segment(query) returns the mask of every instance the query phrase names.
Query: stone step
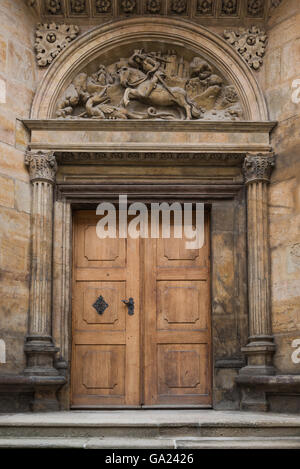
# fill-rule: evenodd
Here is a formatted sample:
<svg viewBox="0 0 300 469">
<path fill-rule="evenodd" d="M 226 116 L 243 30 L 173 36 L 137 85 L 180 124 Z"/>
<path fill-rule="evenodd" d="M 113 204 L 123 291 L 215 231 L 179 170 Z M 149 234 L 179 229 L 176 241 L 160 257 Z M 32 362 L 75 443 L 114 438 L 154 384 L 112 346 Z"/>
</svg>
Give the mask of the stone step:
<svg viewBox="0 0 300 469">
<path fill-rule="evenodd" d="M 40 438 L 27 438 L 20 437 L 16 438 L 0 438 L 0 449 L 19 448 L 27 449 L 34 448 L 36 449 L 41 448 L 51 449 L 58 448 L 91 449 L 171 449 L 300 449 L 300 437 L 257 438 L 251 437 L 244 437 L 228 438 L 224 437 L 214 438 L 196 438 L 176 439 L 150 438 L 129 438 L 125 437 L 121 438 L 77 438 L 73 437 L 69 438 L 50 437 Z"/>
<path fill-rule="evenodd" d="M 128 410 L 126 411 L 78 411 L 26 414 L 0 414 L 0 447 L 36 447 L 33 445 L 52 447 L 82 447 L 117 448 L 203 448 L 207 447 L 216 448 L 262 447 L 279 448 L 283 445 L 287 447 L 300 448 L 300 415 L 228 411 L 196 410 Z"/>
</svg>

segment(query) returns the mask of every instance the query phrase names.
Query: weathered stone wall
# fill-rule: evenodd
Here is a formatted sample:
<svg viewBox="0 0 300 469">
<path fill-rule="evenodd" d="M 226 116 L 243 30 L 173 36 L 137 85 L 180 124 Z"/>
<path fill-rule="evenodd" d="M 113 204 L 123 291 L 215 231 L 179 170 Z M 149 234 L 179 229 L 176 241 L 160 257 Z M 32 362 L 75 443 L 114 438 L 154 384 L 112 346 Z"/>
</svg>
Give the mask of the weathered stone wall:
<svg viewBox="0 0 300 469">
<path fill-rule="evenodd" d="M 26 144 L 26 135 L 19 119 L 28 118 L 37 82 L 37 73 L 33 48 L 35 19 L 28 8 L 22 0 L 0 0 L 0 81 L 1 89 L 6 88 L 6 98 L 0 105 L 0 295 L 1 299 L 0 308 L 1 327 L 0 338 L 5 340 L 6 348 L 6 363 L 0 363 L 0 373 L 17 373 L 24 369 L 24 338 L 27 328 L 29 285 L 30 189 L 28 173 L 24 165 L 24 151 Z"/>
<path fill-rule="evenodd" d="M 296 90 L 292 86 L 294 80 L 300 80 L 300 2 L 296 0 L 286 0 L 273 14 L 269 22 L 268 34 L 269 38 L 267 51 L 259 78 L 266 97 L 271 119 L 279 122 L 277 129 L 273 132 L 272 145 L 276 153 L 276 168 L 272 175 L 269 196 L 271 266 L 272 310 L 273 326 L 277 347 L 275 358 L 275 364 L 280 373 L 300 373 L 300 364 L 293 364 L 291 357 L 293 351 L 292 344 L 294 339 L 300 338 L 300 131 L 300 104 L 293 103 L 292 95 Z"/>
</svg>

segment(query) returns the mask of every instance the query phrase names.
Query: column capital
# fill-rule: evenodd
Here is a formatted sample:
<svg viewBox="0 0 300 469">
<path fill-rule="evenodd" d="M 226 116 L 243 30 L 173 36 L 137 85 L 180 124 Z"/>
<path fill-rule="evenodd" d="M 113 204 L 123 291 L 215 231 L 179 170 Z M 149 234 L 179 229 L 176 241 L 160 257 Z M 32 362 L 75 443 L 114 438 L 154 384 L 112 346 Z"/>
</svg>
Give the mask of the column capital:
<svg viewBox="0 0 300 469">
<path fill-rule="evenodd" d="M 275 157 L 273 152 L 268 153 L 248 153 L 244 161 L 243 168 L 243 172 L 246 184 L 257 182 L 269 182 L 272 170 L 275 165 Z"/>
<path fill-rule="evenodd" d="M 25 156 L 25 165 L 29 166 L 29 170 L 30 178 L 31 182 L 39 181 L 45 181 L 54 184 L 57 168 L 57 163 L 53 151 L 26 151 Z"/>
</svg>

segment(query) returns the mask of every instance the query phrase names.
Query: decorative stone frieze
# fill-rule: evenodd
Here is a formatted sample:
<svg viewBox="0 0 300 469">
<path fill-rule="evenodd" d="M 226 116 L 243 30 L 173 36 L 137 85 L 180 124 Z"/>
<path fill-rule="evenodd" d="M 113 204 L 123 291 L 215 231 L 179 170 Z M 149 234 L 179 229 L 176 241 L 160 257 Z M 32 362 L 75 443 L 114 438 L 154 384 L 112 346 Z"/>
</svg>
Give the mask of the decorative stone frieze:
<svg viewBox="0 0 300 469">
<path fill-rule="evenodd" d="M 273 154 L 269 155 L 263 154 L 257 153 L 259 154 L 248 154 L 244 162 L 243 170 L 246 184 L 249 184 L 253 182 L 269 182 L 272 170 L 275 165 L 275 159 Z"/>
<path fill-rule="evenodd" d="M 199 162 L 202 164 L 210 164 L 214 165 L 223 164 L 227 164 L 239 166 L 244 158 L 244 153 L 186 153 L 154 152 L 150 153 L 140 152 L 56 152 L 56 157 L 61 165 L 86 163 L 90 162 L 94 163 L 106 161 L 115 162 L 113 161 L 131 162 L 129 161 L 142 162 L 156 161 L 163 162 L 190 161 Z"/>
<path fill-rule="evenodd" d="M 271 12 L 283 2 L 281 0 L 194 0 L 115 0 L 74 0 L 25 0 L 29 6 L 33 5 L 40 17 L 44 19 L 48 18 L 50 23 L 55 15 L 67 19 L 71 16 L 83 16 L 88 17 L 93 25 L 99 24 L 99 21 L 107 21 L 106 14 L 116 19 L 120 14 L 131 15 L 142 15 L 146 14 L 187 16 L 192 21 L 197 23 L 199 20 L 210 23 L 211 18 L 214 17 L 215 21 L 221 23 L 225 16 L 238 23 L 242 17 L 252 17 L 262 22 L 266 20 Z"/>
<path fill-rule="evenodd" d="M 240 28 L 238 31 L 228 30 L 224 30 L 224 36 L 227 41 L 236 49 L 245 60 L 249 66 L 256 70 L 259 69 L 263 62 L 263 56 L 264 56 L 267 43 L 267 36 L 264 30 L 261 30 L 259 27 L 253 26 L 248 29 L 244 28 Z"/>
<path fill-rule="evenodd" d="M 79 27 L 75 25 L 58 24 L 54 23 L 46 24 L 37 24 L 35 47 L 37 61 L 39 66 L 44 67 L 51 63 L 55 58 L 70 42 L 76 38 L 79 32 Z"/>
<path fill-rule="evenodd" d="M 57 165 L 54 154 L 53 152 L 42 151 L 34 152 L 27 151 L 25 157 L 25 165 L 29 166 L 29 170 L 31 182 L 40 181 L 45 181 L 54 184 L 57 167 Z"/>
</svg>

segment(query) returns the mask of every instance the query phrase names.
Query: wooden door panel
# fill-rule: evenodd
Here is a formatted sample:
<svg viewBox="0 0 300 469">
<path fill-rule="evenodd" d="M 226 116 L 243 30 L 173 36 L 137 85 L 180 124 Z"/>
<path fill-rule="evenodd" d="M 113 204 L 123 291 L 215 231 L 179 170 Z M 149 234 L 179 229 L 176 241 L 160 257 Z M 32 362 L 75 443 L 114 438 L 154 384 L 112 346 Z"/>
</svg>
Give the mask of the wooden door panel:
<svg viewBox="0 0 300 469">
<path fill-rule="evenodd" d="M 184 402 L 195 403 L 194 396 L 202 396 L 206 400 L 208 392 L 207 366 L 202 366 L 208 362 L 207 344 L 159 344 L 157 353 L 158 363 L 158 392 L 161 401 L 176 403 L 178 397 Z"/>
<path fill-rule="evenodd" d="M 77 218 L 80 228 L 77 233 L 76 245 L 77 249 L 76 264 L 76 268 L 100 268 L 121 267 L 125 267 L 126 263 L 126 249 L 127 239 L 114 239 L 108 238 L 104 240 L 99 238 L 96 231 L 96 225 L 99 218 L 98 216 L 96 219 L 95 212 L 92 219 L 84 212 L 78 212 Z"/>
<path fill-rule="evenodd" d="M 101 407 L 119 405 L 130 406 L 140 405 L 140 352 L 139 283 L 139 264 L 135 262 L 139 257 L 139 241 L 130 239 L 98 239 L 96 232 L 96 226 L 99 219 L 93 211 L 76 212 L 74 219 L 74 275 L 73 302 L 72 391 L 71 401 L 73 407 Z M 129 316 L 127 306 L 121 301 L 133 297 L 135 301 L 135 311 L 133 316 Z M 99 298 L 100 308 L 95 304 Z"/>
<path fill-rule="evenodd" d="M 205 245 L 199 250 L 186 250 L 185 239 L 149 239 L 144 242 L 145 272 L 144 290 L 145 344 L 145 406 L 190 405 L 211 406 L 211 360 L 209 267 L 209 230 L 208 219 L 206 215 L 205 230 Z"/>
<path fill-rule="evenodd" d="M 157 281 L 157 330 L 183 330 L 207 329 L 207 317 L 208 301 L 206 281 Z"/>
<path fill-rule="evenodd" d="M 126 310 L 122 301 L 126 296 L 126 282 L 78 282 L 77 288 L 74 297 L 74 320 L 76 329 L 85 331 L 90 330 L 100 329 L 100 331 L 106 330 L 121 331 L 125 331 Z M 100 296 L 102 296 L 107 305 L 102 314 L 99 314 L 94 306 L 93 306 Z"/>
</svg>

